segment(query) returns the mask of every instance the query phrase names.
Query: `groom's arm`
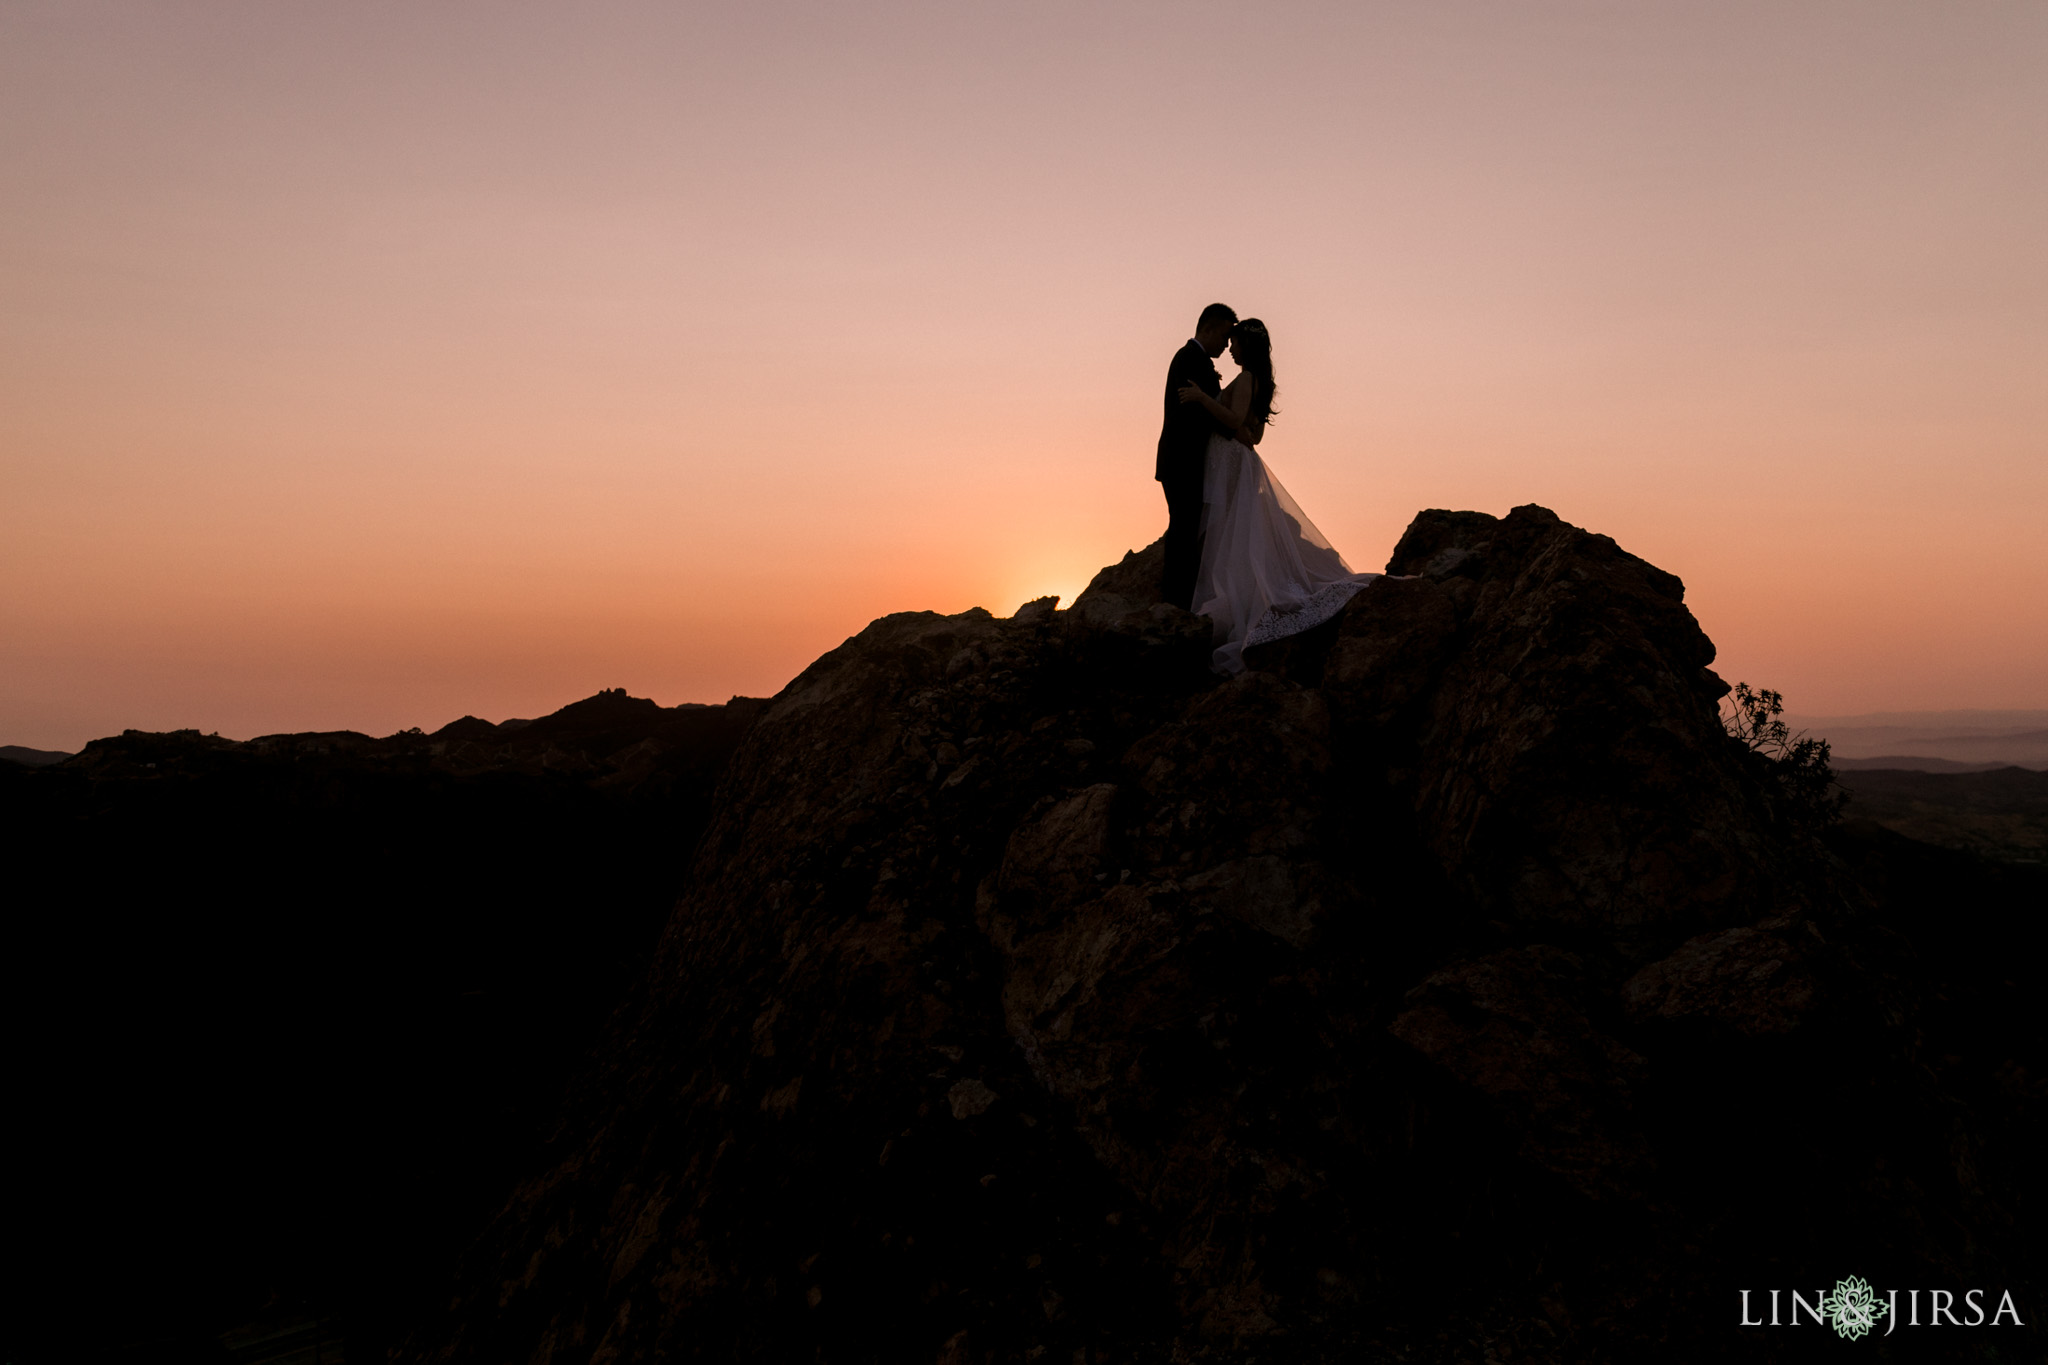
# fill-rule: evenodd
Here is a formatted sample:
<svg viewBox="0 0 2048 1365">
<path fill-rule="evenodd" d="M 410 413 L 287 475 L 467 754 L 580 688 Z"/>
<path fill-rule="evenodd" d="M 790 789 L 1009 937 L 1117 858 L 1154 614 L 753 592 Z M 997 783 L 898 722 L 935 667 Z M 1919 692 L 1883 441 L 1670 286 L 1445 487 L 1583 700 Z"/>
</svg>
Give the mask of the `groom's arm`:
<svg viewBox="0 0 2048 1365">
<path fill-rule="evenodd" d="M 1213 396 L 1220 392 L 1220 380 L 1213 366 L 1197 354 L 1191 354 L 1186 348 L 1175 355 L 1170 371 L 1170 390 L 1175 391 L 1191 382 Z"/>
<path fill-rule="evenodd" d="M 1225 420 L 1218 416 L 1222 389 L 1220 377 L 1213 363 L 1206 360 L 1200 365 L 1200 385 L 1206 398 L 1200 403 L 1217 433 L 1227 436 L 1234 435 L 1235 422 Z"/>
<path fill-rule="evenodd" d="M 1205 396 L 1197 405 L 1203 409 L 1211 430 L 1226 437 L 1233 437 L 1239 435 L 1239 422 L 1221 402 L 1222 388 L 1220 376 L 1211 360 L 1204 356 L 1197 364 L 1198 375 L 1197 382 Z"/>
<path fill-rule="evenodd" d="M 1209 427 L 1201 422 L 1201 416 L 1190 410 L 1192 405 L 1180 400 L 1178 391 L 1191 384 L 1215 393 L 1213 368 L 1184 347 L 1170 362 L 1166 391 L 1167 407 L 1167 427 L 1171 431 L 1191 437 L 1198 428 L 1205 436 Z"/>
</svg>

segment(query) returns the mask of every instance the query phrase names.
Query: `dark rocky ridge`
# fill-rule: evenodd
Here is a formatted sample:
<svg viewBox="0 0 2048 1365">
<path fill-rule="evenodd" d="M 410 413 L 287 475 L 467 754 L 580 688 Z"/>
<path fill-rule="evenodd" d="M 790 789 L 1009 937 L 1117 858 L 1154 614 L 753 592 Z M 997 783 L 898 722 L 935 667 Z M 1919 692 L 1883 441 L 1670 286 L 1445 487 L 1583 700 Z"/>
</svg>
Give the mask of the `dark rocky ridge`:
<svg viewBox="0 0 2048 1365">
<path fill-rule="evenodd" d="M 1205 624 L 1153 600 L 1156 549 L 1107 569 L 1069 611 L 886 616 L 805 671 L 764 710 L 725 773 L 686 893 L 534 1170 L 467 1258 L 448 1314 L 420 1326 L 403 1358 L 424 1361 L 862 1360 L 1784 1360 L 1805 1336 L 1736 1329 L 1738 1287 L 1824 1287 L 1851 1273 L 1885 1285 L 2010 1290 L 2031 1325 L 2042 1307 L 2041 879 L 1850 825 L 1819 842 L 1778 817 L 1766 782 L 1717 722 L 1713 654 L 1672 577 L 1534 506 L 1505 517 L 1424 512 L 1375 583 L 1336 622 L 1252 657 L 1253 671 L 1225 684 L 1208 677 Z M 1915 1358 L 1987 1358 L 1982 1335 L 1906 1338 Z M 2008 1359 L 2040 1354 L 2033 1325 L 1999 1338 Z"/>
<path fill-rule="evenodd" d="M 257 1317 L 330 1317 L 354 1359 L 378 1359 L 427 1302 L 442 1303 L 455 1254 L 489 1219 L 559 1101 L 562 1082 L 646 958 L 681 887 L 714 780 L 762 702 L 667 708 L 613 690 L 518 726 L 465 718 L 431 735 L 293 734 L 239 743 L 195 732 L 125 733 L 38 770 L 0 763 L 0 825 L 11 837 L 6 986 L 13 1013 L 15 1178 L 32 1190 L 9 1226 L 26 1257 L 0 1330 L 0 1356 L 15 1361 L 223 1359 L 216 1335 Z"/>
</svg>

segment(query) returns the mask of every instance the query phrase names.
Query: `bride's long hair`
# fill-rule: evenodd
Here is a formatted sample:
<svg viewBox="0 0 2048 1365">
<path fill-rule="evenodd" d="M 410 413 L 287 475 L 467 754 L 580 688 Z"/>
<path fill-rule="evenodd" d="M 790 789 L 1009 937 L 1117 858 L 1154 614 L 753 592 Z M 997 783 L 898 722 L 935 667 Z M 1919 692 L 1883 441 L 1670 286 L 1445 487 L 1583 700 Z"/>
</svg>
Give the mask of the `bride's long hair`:
<svg viewBox="0 0 2048 1365">
<path fill-rule="evenodd" d="M 1277 391 L 1272 364 L 1270 336 L 1263 322 L 1256 318 L 1245 318 L 1235 323 L 1228 336 L 1239 343 L 1243 358 L 1242 368 L 1252 376 L 1257 386 L 1253 410 L 1255 415 L 1268 423 L 1277 415 L 1273 403 Z"/>
</svg>

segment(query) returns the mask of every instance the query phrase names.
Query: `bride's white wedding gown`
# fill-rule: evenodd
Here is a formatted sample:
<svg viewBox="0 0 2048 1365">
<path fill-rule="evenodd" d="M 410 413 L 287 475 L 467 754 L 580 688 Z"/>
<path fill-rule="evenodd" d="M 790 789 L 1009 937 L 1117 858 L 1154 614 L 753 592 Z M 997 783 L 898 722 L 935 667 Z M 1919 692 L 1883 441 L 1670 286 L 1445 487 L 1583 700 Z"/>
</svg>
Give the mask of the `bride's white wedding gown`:
<svg viewBox="0 0 2048 1365">
<path fill-rule="evenodd" d="M 1219 435 L 1210 437 L 1205 475 L 1201 559 L 1191 610 L 1210 617 L 1214 626 L 1213 669 L 1232 676 L 1244 672 L 1243 648 L 1305 631 L 1334 617 L 1355 593 L 1381 575 L 1354 572 L 1279 483 L 1253 448 Z"/>
</svg>

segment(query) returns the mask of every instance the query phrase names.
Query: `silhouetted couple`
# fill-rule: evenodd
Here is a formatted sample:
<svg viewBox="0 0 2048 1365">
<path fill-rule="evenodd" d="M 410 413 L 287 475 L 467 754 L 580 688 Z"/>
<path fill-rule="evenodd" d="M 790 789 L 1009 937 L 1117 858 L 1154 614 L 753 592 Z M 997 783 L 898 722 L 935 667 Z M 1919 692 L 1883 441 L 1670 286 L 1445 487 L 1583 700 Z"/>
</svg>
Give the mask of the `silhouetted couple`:
<svg viewBox="0 0 2048 1365">
<path fill-rule="evenodd" d="M 1214 668 L 1229 675 L 1243 672 L 1243 648 L 1310 629 L 1335 615 L 1358 590 L 1380 575 L 1354 573 L 1273 476 L 1255 450 L 1276 410 L 1270 335 L 1260 319 L 1238 319 L 1233 309 L 1219 303 L 1203 309 L 1194 336 L 1175 354 L 1168 371 L 1155 477 L 1163 486 L 1169 511 L 1162 590 L 1164 600 L 1211 618 L 1214 630 Z M 1227 349 L 1240 371 L 1226 388 L 1212 360 Z"/>
</svg>

